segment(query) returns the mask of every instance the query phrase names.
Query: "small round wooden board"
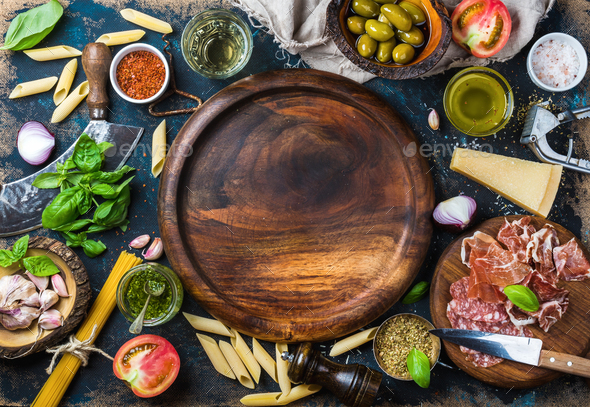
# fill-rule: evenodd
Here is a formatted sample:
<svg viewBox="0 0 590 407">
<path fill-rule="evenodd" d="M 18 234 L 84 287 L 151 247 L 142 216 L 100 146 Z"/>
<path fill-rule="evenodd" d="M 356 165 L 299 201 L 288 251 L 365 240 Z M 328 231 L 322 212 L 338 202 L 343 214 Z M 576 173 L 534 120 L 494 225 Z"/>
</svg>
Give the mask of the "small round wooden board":
<svg viewBox="0 0 590 407">
<path fill-rule="evenodd" d="M 34 320 L 28 329 L 7 330 L 0 324 L 0 358 L 19 358 L 43 350 L 58 343 L 77 327 L 85 316 L 91 296 L 90 286 L 86 270 L 82 262 L 75 252 L 61 242 L 53 239 L 41 236 L 30 237 L 27 253 L 24 257 L 47 255 L 61 271 L 61 275 L 66 284 L 70 297 L 60 299 L 52 308 L 59 310 L 64 317 L 64 325 L 53 330 L 45 330 L 35 343 L 39 330 L 37 320 Z M 17 273 L 24 274 L 24 270 L 20 270 L 18 263 L 6 268 L 0 267 L 0 277 Z M 48 287 L 51 288 L 51 281 Z"/>
<path fill-rule="evenodd" d="M 588 281 L 574 282 L 565 282 L 560 280 L 557 285 L 570 291 L 568 308 L 562 319 L 553 325 L 547 333 L 536 325 L 528 325 L 535 337 L 543 340 L 543 349 L 580 356 L 585 356 L 590 349 L 590 319 L 588 315 L 590 308 L 590 290 Z M 505 218 L 510 222 L 523 216 L 513 215 L 488 220 L 454 240 L 442 254 L 436 267 L 430 291 L 430 306 L 433 323 L 438 328 L 452 328 L 446 315 L 447 305 L 452 299 L 449 290 L 451 284 L 470 273 L 469 268 L 461 262 L 460 252 L 463 238 L 472 236 L 475 231 L 480 231 L 495 237 Z M 477 367 L 464 359 L 466 355 L 461 352 L 458 345 L 443 341 L 445 350 L 453 362 L 465 372 L 479 380 L 492 385 L 507 388 L 530 388 L 544 384 L 562 375 L 562 373 L 506 360 L 500 364 L 487 368 Z M 531 223 L 538 231 L 546 224 L 552 225 L 556 230 L 560 244 L 564 244 L 575 236 L 568 230 L 556 223 L 537 217 L 532 217 Z M 590 254 L 582 243 L 576 239 L 586 256 L 590 259 Z"/>
<path fill-rule="evenodd" d="M 210 99 L 187 122 L 176 137 L 165 167 L 159 190 L 158 212 L 159 224 L 167 255 L 174 269 L 181 277 L 185 288 L 211 314 L 226 324 L 257 338 L 281 342 L 321 341 L 343 336 L 370 323 L 393 305 L 413 281 L 426 254 L 432 231 L 430 216 L 434 204 L 433 185 L 427 162 L 417 153 L 416 140 L 411 130 L 388 104 L 363 86 L 340 76 L 308 69 L 290 69 L 253 75 L 229 86 Z"/>
</svg>

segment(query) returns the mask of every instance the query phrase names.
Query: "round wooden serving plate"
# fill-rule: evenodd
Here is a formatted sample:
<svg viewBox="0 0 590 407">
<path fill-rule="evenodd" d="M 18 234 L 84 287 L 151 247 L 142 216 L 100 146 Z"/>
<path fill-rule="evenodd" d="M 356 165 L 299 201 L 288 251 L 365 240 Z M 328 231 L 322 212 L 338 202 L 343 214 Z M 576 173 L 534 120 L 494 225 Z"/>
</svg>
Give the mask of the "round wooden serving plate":
<svg viewBox="0 0 590 407">
<path fill-rule="evenodd" d="M 543 340 L 543 349 L 580 356 L 585 356 L 590 349 L 590 319 L 588 315 L 590 308 L 590 295 L 586 281 L 578 282 L 567 282 L 559 281 L 558 286 L 569 290 L 569 306 L 562 319 L 550 328 L 549 333 L 545 332 L 536 325 L 529 325 L 535 337 Z M 494 237 L 504 222 L 504 216 L 485 221 L 479 226 L 464 234 L 450 244 L 439 259 L 432 282 L 430 294 L 430 306 L 433 323 L 438 328 L 452 328 L 446 316 L 447 303 L 452 299 L 449 291 L 450 285 L 461 278 L 469 275 L 469 268 L 461 262 L 460 252 L 463 238 L 471 236 L 478 230 Z M 480 368 L 465 360 L 466 355 L 460 352 L 458 345 L 443 341 L 447 353 L 456 365 L 475 378 L 492 385 L 508 388 L 530 388 L 544 384 L 563 374 L 558 372 L 531 366 L 507 360 L 490 368 Z M 560 244 L 564 244 L 575 236 L 568 230 L 556 223 L 537 217 L 532 217 L 531 223 L 538 231 L 546 224 L 550 224 L 556 229 Z M 590 259 L 590 254 L 582 243 L 576 239 L 586 256 Z M 523 216 L 517 215 L 505 217 L 511 222 Z"/>
<path fill-rule="evenodd" d="M 429 218 L 434 204 L 433 183 L 426 163 L 416 152 L 416 141 L 410 129 L 390 106 L 364 87 L 341 76 L 308 69 L 291 69 L 257 74 L 234 83 L 211 98 L 184 125 L 171 148 L 159 189 L 158 218 L 166 252 L 174 269 L 181 277 L 185 288 L 212 315 L 238 330 L 261 339 L 290 342 L 327 340 L 347 334 L 371 322 L 394 304 L 412 282 L 425 256 L 432 232 Z"/>
<path fill-rule="evenodd" d="M 63 243 L 53 239 L 41 236 L 30 237 L 27 253 L 24 257 L 46 255 L 53 261 L 60 270 L 66 284 L 70 297 L 66 298 L 60 297 L 59 301 L 52 308 L 59 310 L 64 317 L 64 325 L 53 330 L 45 330 L 35 344 L 35 340 L 39 332 L 36 319 L 27 329 L 9 330 L 0 325 L 0 358 L 15 358 L 27 355 L 47 348 L 57 344 L 76 328 L 85 316 L 91 295 L 89 282 L 85 267 L 77 255 Z M 17 273 L 24 274 L 17 264 L 5 268 L 0 267 L 0 277 Z"/>
</svg>

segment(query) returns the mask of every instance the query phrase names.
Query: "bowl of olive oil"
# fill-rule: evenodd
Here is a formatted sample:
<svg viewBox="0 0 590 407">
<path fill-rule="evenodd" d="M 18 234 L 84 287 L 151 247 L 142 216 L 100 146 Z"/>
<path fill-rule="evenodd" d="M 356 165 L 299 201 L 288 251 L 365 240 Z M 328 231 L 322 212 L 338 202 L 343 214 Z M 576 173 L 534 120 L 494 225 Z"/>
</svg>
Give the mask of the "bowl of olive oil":
<svg viewBox="0 0 590 407">
<path fill-rule="evenodd" d="M 213 79 L 223 79 L 234 75 L 247 65 L 251 55 L 253 44 L 251 31 L 247 23 L 238 15 L 230 10 L 222 9 L 208 9 L 194 16 L 185 27 L 181 39 L 181 48 L 184 59 L 193 70 L 205 77 Z"/>
<path fill-rule="evenodd" d="M 473 136 L 485 136 L 497 133 L 508 123 L 513 111 L 513 96 L 512 89 L 504 77 L 492 69 L 484 67 L 470 67 L 459 72 L 451 79 L 446 88 L 443 99 L 443 103 L 446 115 L 455 128 L 466 134 Z"/>
</svg>

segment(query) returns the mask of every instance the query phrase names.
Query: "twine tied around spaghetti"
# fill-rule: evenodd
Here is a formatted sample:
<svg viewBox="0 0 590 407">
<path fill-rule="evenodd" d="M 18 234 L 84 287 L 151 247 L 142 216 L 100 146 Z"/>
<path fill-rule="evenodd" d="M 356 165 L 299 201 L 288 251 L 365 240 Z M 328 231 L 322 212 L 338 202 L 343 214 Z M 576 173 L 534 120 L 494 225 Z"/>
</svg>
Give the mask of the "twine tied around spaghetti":
<svg viewBox="0 0 590 407">
<path fill-rule="evenodd" d="M 51 374 L 54 368 L 58 356 L 63 353 L 69 353 L 81 360 L 82 366 L 87 366 L 89 354 L 92 352 L 97 352 L 109 359 L 113 360 L 115 359 L 100 349 L 92 345 L 98 326 L 95 324 L 89 338 L 83 341 L 79 341 L 74 335 L 71 335 L 68 343 L 46 350 L 49 353 L 53 353 L 53 355 L 50 366 L 46 370 L 47 374 Z"/>
</svg>

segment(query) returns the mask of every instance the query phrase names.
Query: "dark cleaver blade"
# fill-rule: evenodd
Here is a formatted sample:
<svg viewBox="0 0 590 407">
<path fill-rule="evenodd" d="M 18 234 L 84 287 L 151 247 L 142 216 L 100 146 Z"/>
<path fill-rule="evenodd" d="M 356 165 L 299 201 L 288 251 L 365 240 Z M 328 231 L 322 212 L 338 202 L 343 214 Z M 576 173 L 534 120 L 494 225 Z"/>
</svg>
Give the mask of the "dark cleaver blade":
<svg viewBox="0 0 590 407">
<path fill-rule="evenodd" d="M 21 234 L 41 227 L 42 212 L 59 193 L 59 189 L 39 189 L 31 185 L 39 174 L 50 172 L 56 172 L 56 163 L 63 163 L 73 154 L 75 143 L 54 162 L 42 170 L 23 179 L 4 185 L 0 185 L 0 237 L 4 237 Z M 98 143 L 106 141 L 115 146 L 105 152 L 105 161 L 103 171 L 111 171 L 121 168 L 133 152 L 143 133 L 144 128 L 110 123 L 104 120 L 92 120 L 84 131 Z"/>
<path fill-rule="evenodd" d="M 530 365 L 539 366 L 542 347 L 542 340 L 536 338 L 520 337 L 491 333 L 461 329 L 434 329 L 429 332 L 449 342 L 469 348 L 480 352 Z"/>
</svg>

